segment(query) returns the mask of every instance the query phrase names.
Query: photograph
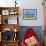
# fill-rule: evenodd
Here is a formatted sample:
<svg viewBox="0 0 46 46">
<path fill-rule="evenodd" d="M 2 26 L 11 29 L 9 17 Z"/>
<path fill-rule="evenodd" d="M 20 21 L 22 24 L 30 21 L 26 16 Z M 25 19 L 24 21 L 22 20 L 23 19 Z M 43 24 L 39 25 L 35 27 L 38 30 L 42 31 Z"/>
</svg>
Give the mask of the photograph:
<svg viewBox="0 0 46 46">
<path fill-rule="evenodd" d="M 37 9 L 23 9 L 23 19 L 28 20 L 36 20 L 37 18 Z"/>
</svg>

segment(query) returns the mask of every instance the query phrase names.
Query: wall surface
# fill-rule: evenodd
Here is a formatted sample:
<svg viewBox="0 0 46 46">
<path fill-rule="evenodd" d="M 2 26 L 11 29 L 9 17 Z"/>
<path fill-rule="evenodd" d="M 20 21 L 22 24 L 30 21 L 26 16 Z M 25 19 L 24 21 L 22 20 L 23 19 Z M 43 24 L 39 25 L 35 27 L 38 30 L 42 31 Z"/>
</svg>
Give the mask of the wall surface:
<svg viewBox="0 0 46 46">
<path fill-rule="evenodd" d="M 43 0 L 17 0 L 17 4 L 18 2 L 17 6 L 21 7 L 19 9 L 19 16 L 20 14 L 19 18 L 19 22 L 20 26 L 43 26 L 43 5 L 42 4 Z M 23 17 L 23 9 L 37 9 L 37 20 L 24 20 Z M 0 0 L 0 6 L 2 7 L 6 6 L 5 7 L 15 6 L 15 5 L 14 1 L 16 0 L 8 0 L 10 1 L 6 0 Z"/>
<path fill-rule="evenodd" d="M 20 15 L 21 18 L 19 18 L 20 22 L 20 25 L 25 26 L 43 26 L 43 9 L 42 2 L 44 1 L 40 0 L 26 0 L 22 1 L 23 0 L 19 1 L 20 3 L 20 8 L 21 6 L 20 11 L 21 12 Z M 37 20 L 23 20 L 23 9 L 37 9 Z M 22 10 L 21 11 L 21 9 L 22 9 Z"/>
</svg>

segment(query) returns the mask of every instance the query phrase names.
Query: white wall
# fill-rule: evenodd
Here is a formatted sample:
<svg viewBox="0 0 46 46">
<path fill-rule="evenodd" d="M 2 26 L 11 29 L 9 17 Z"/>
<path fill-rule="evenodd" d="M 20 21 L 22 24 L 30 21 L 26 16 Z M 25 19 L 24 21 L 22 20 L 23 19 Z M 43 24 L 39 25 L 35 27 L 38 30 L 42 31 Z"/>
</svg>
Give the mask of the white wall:
<svg viewBox="0 0 46 46">
<path fill-rule="evenodd" d="M 43 13 L 43 8 L 42 4 L 43 0 L 17 0 L 18 5 L 16 5 L 20 7 L 19 12 L 19 16 L 20 14 L 19 19 L 19 24 L 22 26 L 43 26 L 43 16 L 44 18 Z M 23 20 L 23 9 L 37 9 L 37 20 Z M 14 1 L 16 0 L 0 0 L 0 6 L 4 7 L 5 5 L 5 7 L 10 6 L 15 6 L 15 5 Z"/>
<path fill-rule="evenodd" d="M 37 9 L 37 20 L 23 20 L 23 10 L 20 11 L 20 16 L 21 14 L 20 18 L 21 16 L 20 21 L 21 25 L 24 26 L 43 26 L 43 9 L 42 2 L 44 1 L 40 0 L 23 0 L 25 1 L 22 0 L 18 2 L 22 3 L 20 4 L 21 6 L 20 10 L 21 9 Z"/>
</svg>

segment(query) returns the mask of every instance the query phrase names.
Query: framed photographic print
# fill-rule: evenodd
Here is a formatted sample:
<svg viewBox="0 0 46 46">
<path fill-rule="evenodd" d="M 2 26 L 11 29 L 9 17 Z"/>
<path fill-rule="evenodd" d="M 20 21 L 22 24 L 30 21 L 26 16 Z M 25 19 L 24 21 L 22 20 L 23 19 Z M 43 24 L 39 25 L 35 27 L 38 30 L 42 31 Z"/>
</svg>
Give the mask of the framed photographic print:
<svg viewBox="0 0 46 46">
<path fill-rule="evenodd" d="M 2 10 L 2 15 L 9 15 L 9 10 Z"/>
<path fill-rule="evenodd" d="M 14 10 L 10 10 L 9 13 L 11 15 L 16 15 L 17 13 L 17 11 L 13 9 Z"/>
<path fill-rule="evenodd" d="M 37 18 L 37 9 L 23 9 L 23 19 L 26 20 L 36 20 Z"/>
</svg>

